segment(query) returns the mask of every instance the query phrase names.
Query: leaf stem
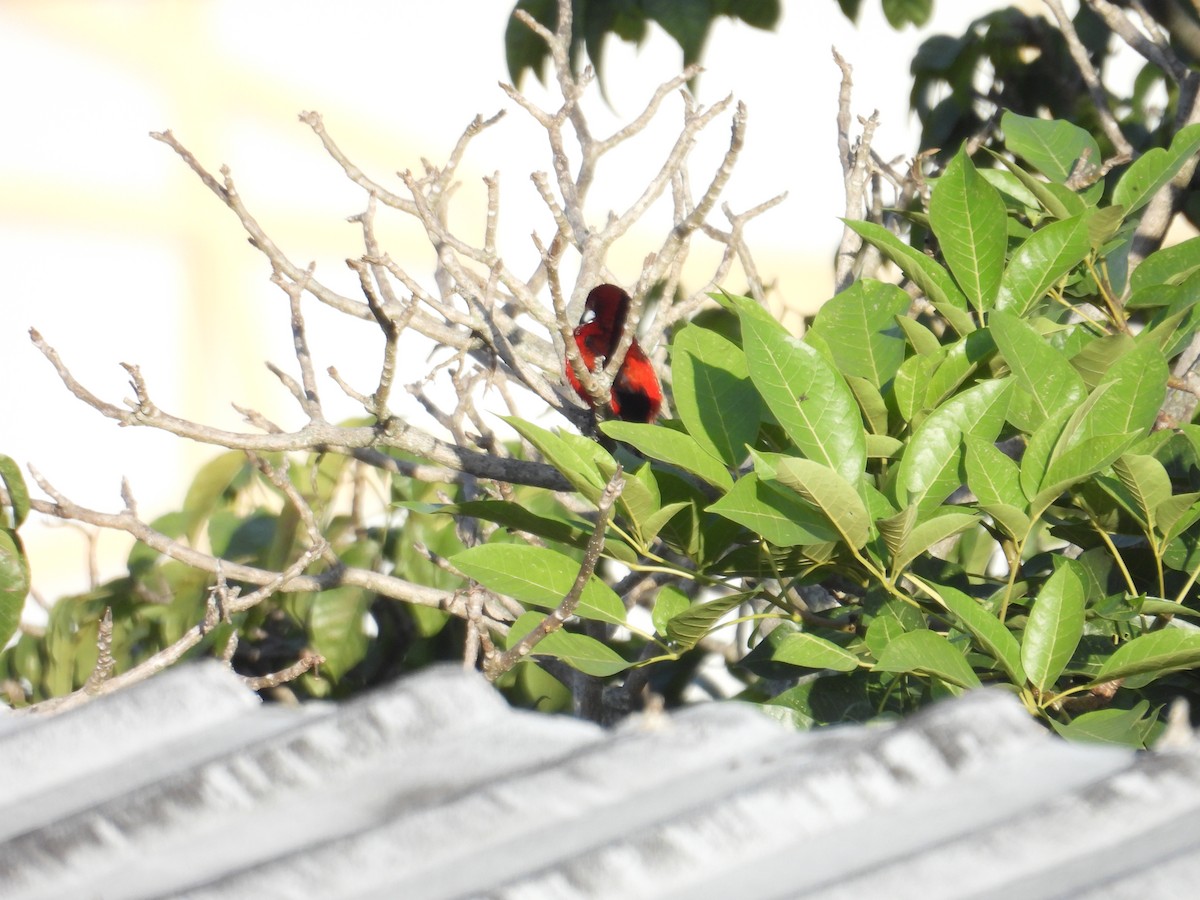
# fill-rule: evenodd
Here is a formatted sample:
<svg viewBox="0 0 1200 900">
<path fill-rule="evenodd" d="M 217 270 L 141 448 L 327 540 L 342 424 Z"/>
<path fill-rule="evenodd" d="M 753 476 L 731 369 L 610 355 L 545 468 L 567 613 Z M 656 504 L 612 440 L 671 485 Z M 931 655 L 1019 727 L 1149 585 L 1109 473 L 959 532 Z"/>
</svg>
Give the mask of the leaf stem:
<svg viewBox="0 0 1200 900">
<path fill-rule="evenodd" d="M 1105 544 L 1121 572 L 1131 595 L 1138 595 L 1137 590 L 1130 573 L 1119 550 L 1112 541 L 1110 535 L 1100 525 L 1090 511 L 1085 510 L 1090 524 Z M 1160 596 L 1162 596 L 1161 585 L 1162 572 L 1160 563 L 1159 571 L 1160 581 Z"/>
</svg>

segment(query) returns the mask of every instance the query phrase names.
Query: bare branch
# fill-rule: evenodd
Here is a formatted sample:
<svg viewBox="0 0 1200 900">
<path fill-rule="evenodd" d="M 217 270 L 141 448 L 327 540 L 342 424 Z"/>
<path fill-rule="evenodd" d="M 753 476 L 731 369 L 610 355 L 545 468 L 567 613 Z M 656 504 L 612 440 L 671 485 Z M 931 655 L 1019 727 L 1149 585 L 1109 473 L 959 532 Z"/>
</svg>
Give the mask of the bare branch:
<svg viewBox="0 0 1200 900">
<path fill-rule="evenodd" d="M 843 172 L 846 199 L 845 216 L 848 221 L 860 220 L 865 210 L 865 195 L 871 163 L 871 145 L 879 118 L 877 109 L 865 122 L 859 140 L 851 147 L 849 131 L 852 113 L 851 105 L 853 83 L 851 66 L 834 48 L 833 57 L 841 72 L 837 121 L 839 157 Z M 863 245 L 863 239 L 846 224 L 836 255 L 834 291 L 839 292 L 849 286 L 854 277 L 855 262 Z"/>
<path fill-rule="evenodd" d="M 1153 32 L 1149 37 L 1141 32 L 1137 28 L 1124 12 L 1108 0 L 1086 0 L 1087 4 L 1094 10 L 1104 23 L 1134 50 L 1150 62 L 1162 69 L 1167 76 L 1177 83 L 1181 83 L 1188 77 L 1189 69 L 1174 53 L 1167 42 Z"/>
<path fill-rule="evenodd" d="M 389 191 L 376 182 L 370 179 L 354 164 L 345 156 L 326 130 L 321 115 L 316 112 L 300 112 L 299 119 L 310 127 L 321 141 L 326 151 L 342 168 L 351 181 L 363 188 L 372 198 L 376 198 L 389 206 L 410 214 L 415 214 L 415 208 L 411 202 Z"/>
<path fill-rule="evenodd" d="M 79 398 L 106 416 L 126 426 L 146 426 L 194 440 L 227 448 L 261 452 L 282 451 L 326 451 L 350 454 L 359 449 L 389 447 L 409 452 L 436 463 L 471 475 L 560 490 L 569 490 L 569 484 L 553 467 L 523 460 L 503 459 L 459 447 L 436 438 L 393 417 L 375 426 L 341 427 L 322 422 L 311 422 L 299 431 L 262 434 L 237 433 L 202 425 L 164 413 L 146 400 L 131 412 L 99 400 L 76 381 L 54 351 L 37 332 L 30 330 L 34 343 L 54 365 L 64 383 Z M 369 463 L 373 457 L 367 456 L 360 459 Z"/>
<path fill-rule="evenodd" d="M 1045 4 L 1049 7 L 1067 43 L 1068 49 L 1080 72 L 1092 98 L 1093 106 L 1100 118 L 1101 126 L 1117 151 L 1117 156 L 1109 167 L 1129 161 L 1133 156 L 1133 149 L 1122 132 L 1109 106 L 1107 93 L 1085 47 L 1079 37 L 1060 0 L 1044 0 Z"/>
<path fill-rule="evenodd" d="M 35 481 L 44 492 L 53 498 L 53 502 L 37 499 L 31 499 L 31 507 L 43 515 L 81 522 L 129 534 L 152 549 L 197 569 L 215 574 L 219 566 L 227 577 L 238 581 L 261 585 L 275 585 L 272 589 L 286 592 L 317 591 L 340 585 L 362 587 L 395 599 L 454 612 L 454 607 L 448 607 L 449 595 L 445 592 L 415 584 L 395 577 L 360 569 L 350 568 L 313 575 L 301 574 L 308 564 L 325 552 L 321 546 L 311 548 L 308 561 L 292 575 L 277 584 L 279 573 L 220 559 L 197 550 L 152 528 L 127 510 L 120 513 L 104 513 L 74 504 L 57 491 L 35 470 L 30 469 Z"/>
<path fill-rule="evenodd" d="M 319 654 L 309 651 L 304 651 L 296 662 L 282 670 L 262 676 L 243 676 L 242 681 L 249 688 L 254 691 L 261 691 L 270 689 L 291 681 L 316 668 L 325 662 L 325 658 Z"/>
<path fill-rule="evenodd" d="M 102 687 L 111 677 L 115 669 L 115 661 L 112 655 L 113 621 L 111 607 L 106 607 L 104 614 L 98 625 L 97 646 L 97 659 L 92 671 L 81 690 L 86 694 L 93 696 L 99 693 Z"/>
</svg>

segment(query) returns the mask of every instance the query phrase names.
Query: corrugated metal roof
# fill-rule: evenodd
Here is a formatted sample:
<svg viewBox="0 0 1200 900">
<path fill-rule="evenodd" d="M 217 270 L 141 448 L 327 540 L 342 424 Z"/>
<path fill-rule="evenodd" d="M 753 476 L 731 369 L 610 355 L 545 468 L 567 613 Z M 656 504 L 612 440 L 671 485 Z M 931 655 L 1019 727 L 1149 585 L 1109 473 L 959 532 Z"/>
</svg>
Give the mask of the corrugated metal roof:
<svg viewBox="0 0 1200 900">
<path fill-rule="evenodd" d="M 1200 872 L 1200 756 L 1194 748 L 1150 753 L 1064 743 L 1036 725 L 1012 697 L 998 691 L 977 691 L 893 725 L 794 732 L 747 706 L 723 702 L 633 719 L 611 732 L 574 720 L 510 709 L 481 678 L 454 668 L 433 668 L 341 705 L 265 706 L 218 662 L 180 666 L 147 682 L 50 719 L 0 717 L 0 896 L 8 898 L 256 897 L 503 897 L 507 898 L 758 897 L 1192 897 Z"/>
</svg>

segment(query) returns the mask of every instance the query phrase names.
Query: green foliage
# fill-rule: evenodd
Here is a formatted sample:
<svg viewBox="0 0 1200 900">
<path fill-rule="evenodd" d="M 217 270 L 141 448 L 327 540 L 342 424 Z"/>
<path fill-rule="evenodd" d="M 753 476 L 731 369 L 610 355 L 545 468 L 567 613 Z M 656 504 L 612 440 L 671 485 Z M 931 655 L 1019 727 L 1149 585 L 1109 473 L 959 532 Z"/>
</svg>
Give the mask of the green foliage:
<svg viewBox="0 0 1200 900">
<path fill-rule="evenodd" d="M 1124 309 L 1108 273 L 1124 271 L 1136 200 L 1179 162 L 1167 151 L 1117 176 L 1113 191 L 1131 203 L 1106 204 L 1100 191 L 1065 186 L 1093 144 L 1068 123 L 1021 120 L 1010 127 L 1013 179 L 990 180 L 960 151 L 931 191 L 928 222 L 942 255 L 928 257 L 877 225 L 850 223 L 926 292 L 937 314 L 913 319 L 907 295 L 890 285 L 863 279 L 824 305 L 804 339 L 795 338 L 747 297 L 715 296 L 737 318 L 740 341 L 695 323 L 678 330 L 673 343 L 675 420 L 654 426 L 609 422 L 602 432 L 640 452 L 640 459 L 517 421 L 512 422 L 593 504 L 621 454 L 636 488 L 608 528 L 606 553 L 636 571 L 674 576 L 649 603 L 652 632 L 642 633 L 594 576 L 578 616 L 621 628 L 605 655 L 573 626 L 534 647 L 532 659 L 553 659 L 597 676 L 647 664 L 669 671 L 738 621 L 747 635 L 744 699 L 768 703 L 804 726 L 893 715 L 981 684 L 1002 684 L 1067 737 L 1144 746 L 1157 732 L 1158 712 L 1170 692 L 1197 690 L 1190 671 L 1200 663 L 1200 637 L 1177 623 L 1200 612 L 1200 428 L 1185 424 L 1176 433 L 1154 430 L 1169 375 L 1164 347 L 1179 348 L 1198 327 L 1183 315 L 1171 318 L 1169 340 L 1155 326 L 1195 302 L 1163 288 L 1191 282 L 1200 259 L 1200 243 L 1158 252 L 1135 275 L 1136 309 Z M 578 567 L 579 533 L 549 538 L 545 547 L 480 546 L 452 559 L 468 576 L 533 608 L 550 608 L 567 592 Z M 837 585 L 838 603 L 817 616 L 806 607 L 801 592 L 817 584 Z M 764 694 L 765 678 L 796 687 Z"/>
<path fill-rule="evenodd" d="M 924 41 L 911 65 L 913 80 L 910 102 L 922 125 L 921 149 L 938 149 L 946 156 L 968 139 L 981 140 L 989 150 L 1004 145 L 1028 165 L 1062 185 L 1078 163 L 1083 182 L 1117 151 L 1101 127 L 1093 95 L 1060 30 L 1048 18 L 1010 6 L 992 11 L 970 23 L 961 36 L 939 34 Z M 1198 151 L 1196 126 L 1175 131 L 1187 117 L 1181 114 L 1177 77 L 1146 61 L 1135 79 L 1133 93 L 1108 99 L 1121 132 L 1138 156 L 1121 180 L 1109 179 L 1113 207 L 1124 207 L 1123 216 L 1132 215 Z M 1149 4 L 1141 13 L 1166 35 L 1183 68 L 1195 54 L 1196 14 L 1174 4 Z M 1072 23 L 1096 70 L 1103 73 L 1111 57 L 1126 49 L 1087 3 L 1080 3 Z M 1061 203 L 1068 203 L 1075 214 L 1083 211 L 1076 198 L 1052 185 L 1040 186 L 1025 181 L 1026 189 L 1058 196 L 1045 206 L 1059 218 L 1067 217 Z M 1200 205 L 1195 201 L 1197 182 L 1194 177 L 1182 209 L 1195 224 L 1200 220 Z M 1006 111 L 1002 117 L 992 116 L 992 109 Z M 1122 213 L 1110 214 L 1119 222 Z"/>
<path fill-rule="evenodd" d="M 510 418 L 522 445 L 563 474 L 573 496 L 511 485 L 492 493 L 363 473 L 354 460 L 332 453 L 295 461 L 290 476 L 340 563 L 449 591 L 486 594 L 505 605 L 480 641 L 511 648 L 572 593 L 606 483 L 623 466 L 625 485 L 603 533 L 603 555 L 564 628 L 551 631 L 498 683 L 515 702 L 545 709 L 570 708 L 564 668 L 613 682 L 643 668 L 672 702 L 704 653 L 731 646 L 742 695 L 804 727 L 895 716 L 984 683 L 1007 688 L 1035 716 L 1068 738 L 1145 746 L 1156 737 L 1162 705 L 1173 695 L 1199 693 L 1200 615 L 1200 425 L 1159 422 L 1170 363 L 1200 327 L 1200 238 L 1152 254 L 1129 275 L 1136 215 L 1200 150 L 1200 124 L 1172 131 L 1175 89 L 1149 65 L 1120 121 L 1142 156 L 1100 180 L 1097 164 L 1111 154 L 1061 34 L 1041 18 L 1010 9 L 983 16 L 960 38 L 931 38 L 913 61 L 913 105 L 945 165 L 923 209 L 904 210 L 917 225 L 912 242 L 875 222 L 846 224 L 893 263 L 928 303 L 912 309 L 906 290 L 867 278 L 852 284 L 824 305 L 801 340 L 745 296 L 715 295 L 723 310 L 677 329 L 671 340 L 671 420 L 652 425 L 604 421 L 597 439 Z M 307 696 L 344 696 L 408 668 L 462 655 L 464 624 L 439 608 L 389 599 L 338 579 L 339 565 L 322 556 L 305 573 L 323 580 L 319 590 L 283 593 L 209 630 L 192 654 L 229 655 L 243 674 L 275 673 L 308 648 L 326 661 L 294 687 Z M 113 610 L 112 655 L 120 671 L 148 658 L 206 619 L 213 579 L 142 545 L 130 552 L 127 575 L 52 607 L 44 634 L 25 633 L 0 654 L 0 680 L 17 703 L 63 694 L 85 683 L 95 664 L 101 617 Z M 231 452 L 199 472 L 181 510 L 152 523 L 157 532 L 230 561 L 277 573 L 311 543 L 307 525 L 259 470 Z M 737 4 L 717 0 L 607 0 L 574 4 L 573 63 L 585 52 L 598 68 L 607 33 L 637 43 L 656 22 L 696 61 L 719 15 L 772 29 L 781 15 L 778 0 Z M 14 635 L 30 572 L 18 534 L 30 502 L 16 465 L 0 456 L 7 503 L 0 511 L 0 645 Z M 515 19 L 505 35 L 511 77 L 544 70 L 546 44 Z M 926 22 L 932 0 L 880 0 L 892 26 Z M 1075 23 L 1093 55 L 1103 60 L 1107 35 L 1084 4 Z M 1004 114 L 986 122 L 977 78 L 990 67 Z M 558 10 L 554 0 L 522 0 L 517 6 L 552 28 Z M 1161 81 L 1168 89 L 1168 113 L 1153 127 L 1148 88 Z M 378 516 L 361 515 L 364 485 L 384 496 Z M 975 159 L 959 147 L 979 133 L 990 138 Z M 838 0 L 844 14 L 857 17 L 860 0 Z"/>
<path fill-rule="evenodd" d="M 572 0 L 572 31 L 571 52 L 573 68 L 578 69 L 581 52 L 585 51 L 592 67 L 602 76 L 604 42 L 611 35 L 640 46 L 646 37 L 649 23 L 654 23 L 663 29 L 681 48 L 684 68 L 700 60 L 713 25 L 723 16 L 759 29 L 774 30 L 783 11 L 780 0 L 585 0 Z M 543 80 L 549 54 L 546 43 L 514 16 L 510 16 L 504 38 L 507 67 L 513 83 L 519 86 L 525 71 L 531 71 Z M 934 0 L 881 0 L 882 9 L 890 25 L 898 30 L 909 24 L 919 26 L 926 24 L 932 13 Z M 558 18 L 557 0 L 519 0 L 513 11 L 523 10 L 548 29 L 555 30 Z M 852 20 L 856 21 L 862 0 L 837 0 L 842 12 Z"/>
<path fill-rule="evenodd" d="M 18 466 L 10 457 L 0 454 L 0 481 L 3 485 L 7 500 L 0 508 L 0 648 L 9 641 L 17 629 L 22 608 L 30 587 L 30 567 L 18 531 L 28 515 L 30 504 L 29 494 Z"/>
<path fill-rule="evenodd" d="M 680 46 L 685 67 L 699 61 L 712 26 L 719 17 L 735 18 L 759 29 L 774 29 L 782 12 L 779 0 L 751 0 L 745 3 L 724 0 L 572 0 L 572 62 L 577 63 L 579 54 L 584 48 L 597 73 L 601 72 L 604 42 L 610 34 L 639 45 L 645 40 L 648 23 L 656 23 Z M 508 69 L 514 84 L 519 85 L 525 71 L 532 70 L 541 80 L 549 54 L 547 44 L 514 16 L 510 18 L 505 34 L 505 50 Z M 558 17 L 557 0 L 519 0 L 513 10 L 524 10 L 545 27 L 555 30 Z"/>
<path fill-rule="evenodd" d="M 402 603 L 349 584 L 318 591 L 279 593 L 207 634 L 190 655 L 226 654 L 235 635 L 234 669 L 246 675 L 270 674 L 291 665 L 305 648 L 322 655 L 326 662 L 292 684 L 301 696 L 342 696 L 432 660 L 461 656 L 461 638 L 450 616 L 437 609 Z M 44 635 L 24 632 L 0 657 L 0 676 L 11 698 L 22 704 L 64 694 L 83 685 L 95 665 L 98 625 L 107 607 L 113 610 L 112 654 L 118 671 L 125 671 L 175 641 L 204 618 L 213 578 L 140 544 L 128 556 L 128 574 L 81 595 L 62 598 L 51 607 Z M 349 457 L 330 454 L 311 458 L 289 470 L 295 487 L 318 513 L 318 526 L 343 564 L 393 574 L 423 584 L 452 590 L 460 582 L 414 547 L 418 542 L 442 558 L 463 550 L 451 519 L 411 513 L 440 493 L 454 497 L 455 486 L 427 485 L 398 475 L 379 481 Z M 302 524 L 274 486 L 238 451 L 216 457 L 196 474 L 181 510 L 151 523 L 155 529 L 186 544 L 211 550 L 223 559 L 269 571 L 281 571 L 310 541 Z M 358 488 L 365 504 L 376 491 L 389 501 L 390 512 L 365 524 L 345 514 L 347 494 Z M 10 636 L 28 586 L 28 566 L 19 579 L 2 583 L 15 599 L 0 593 L 0 624 Z M 0 532 L 0 561 L 11 547 L 9 530 Z M 305 574 L 329 573 L 329 563 L 320 559 Z M 12 488 L 15 469 L 2 468 L 11 494 L 23 496 Z M 245 595 L 258 586 L 229 579 Z M 0 580 L 11 576 L 0 562 Z M 564 522 L 560 538 L 571 534 Z"/>
</svg>

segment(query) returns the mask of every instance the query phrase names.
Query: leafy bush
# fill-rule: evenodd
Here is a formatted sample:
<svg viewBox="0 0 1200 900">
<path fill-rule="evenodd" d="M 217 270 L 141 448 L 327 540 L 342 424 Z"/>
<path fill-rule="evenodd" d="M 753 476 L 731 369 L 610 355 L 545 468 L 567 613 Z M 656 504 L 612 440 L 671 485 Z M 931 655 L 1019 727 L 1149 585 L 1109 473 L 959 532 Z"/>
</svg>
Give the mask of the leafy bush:
<svg viewBox="0 0 1200 900">
<path fill-rule="evenodd" d="M 860 279 L 824 305 L 804 340 L 795 339 L 748 297 L 717 296 L 732 316 L 679 329 L 671 345 L 676 419 L 657 425 L 608 422 L 600 430 L 650 459 L 644 463 L 579 436 L 512 423 L 593 504 L 621 458 L 631 467 L 605 549 L 636 572 L 665 572 L 693 590 L 664 586 L 653 600 L 650 627 L 630 625 L 618 595 L 595 577 L 575 612 L 580 618 L 627 627 L 631 638 L 615 647 L 582 633 L 559 632 L 533 649 L 592 675 L 608 676 L 630 665 L 676 664 L 732 621 L 755 622 L 748 654 L 736 664 L 749 684 L 744 694 L 808 726 L 908 712 L 937 697 L 986 683 L 1004 685 L 1064 734 L 1142 745 L 1153 736 L 1164 698 L 1196 687 L 1194 676 L 1177 674 L 1200 663 L 1200 633 L 1173 625 L 1200 614 L 1194 589 L 1200 562 L 1200 427 L 1156 422 L 1168 385 L 1167 360 L 1185 346 L 1200 325 L 1200 238 L 1153 254 L 1134 274 L 1124 307 L 1125 265 L 1139 208 L 1200 146 L 1200 125 L 1180 131 L 1169 152 L 1145 157 L 1116 180 L 1108 202 L 1100 184 L 1075 192 L 1064 185 L 1092 138 L 1069 123 L 1009 117 L 1008 149 L 1027 163 L 980 170 L 960 151 L 932 189 L 927 212 L 912 214 L 936 239 L 944 265 L 871 222 L 849 223 L 920 287 L 932 306 L 913 315 L 909 296 L 893 284 Z M 489 589 L 542 609 L 569 591 L 579 563 L 561 544 L 580 546 L 588 524 L 577 519 L 567 540 L 559 518 L 536 523 L 515 502 L 477 513 L 539 535 L 555 547 L 478 546 L 451 557 L 452 564 Z M 515 622 L 510 641 L 533 627 L 543 615 L 531 610 Z M 806 605 L 817 585 L 826 585 L 822 610 Z M 772 697 L 765 688 L 793 684 Z"/>
<path fill-rule="evenodd" d="M 467 141 L 494 120 L 472 122 L 445 167 L 400 175 L 408 196 L 396 195 L 351 163 L 314 113 L 301 116 L 367 198 L 363 257 L 351 261 L 364 299 L 344 297 L 289 260 L 245 207 L 227 170 L 214 177 L 170 133 L 158 134 L 238 218 L 289 300 L 299 378 L 275 370 L 308 419 L 291 433 L 248 410 L 249 432 L 221 431 L 162 412 L 131 365 L 132 407 L 109 404 L 82 388 L 40 334 L 32 337 L 76 396 L 122 425 L 153 427 L 229 449 L 198 474 L 182 510 L 146 524 L 128 491 L 120 514 L 82 509 L 38 479 L 49 500 L 31 499 L 12 461 L 0 457 L 7 513 L 0 527 L 0 639 L 12 636 L 30 577 L 17 532 L 29 511 L 126 531 L 139 540 L 124 577 L 53 605 L 45 631 L 28 628 L 0 656 L 0 680 L 12 703 L 75 704 L 199 652 L 223 657 L 257 689 L 341 697 L 409 668 L 452 657 L 480 668 L 516 702 L 611 721 L 654 695 L 674 704 L 691 697 L 715 657 L 736 680 L 740 697 L 803 726 L 895 716 L 982 683 L 1003 685 L 1034 715 L 1067 736 L 1146 746 L 1170 697 L 1195 693 L 1200 636 L 1187 620 L 1200 614 L 1200 443 L 1190 345 L 1200 329 L 1200 238 L 1158 250 L 1200 149 L 1200 125 L 1184 125 L 1124 169 L 1117 122 L 1107 107 L 1095 110 L 1117 156 L 1075 124 L 1007 113 L 993 118 L 1004 140 L 972 154 L 961 148 L 929 179 L 920 159 L 902 175 L 871 154 L 872 118 L 850 149 L 850 68 L 844 64 L 838 131 L 850 214 L 836 264 L 840 288 L 799 339 L 768 315 L 742 226 L 780 198 L 728 218 L 727 229 L 707 221 L 744 142 L 745 109 L 734 112 L 728 152 L 696 196 L 686 155 L 728 101 L 703 109 L 685 95 L 683 127 L 661 170 L 627 210 L 591 219 L 586 196 L 603 156 L 638 133 L 695 68 L 660 88 L 636 121 L 607 139 L 592 136 L 578 102 L 591 76 L 573 74 L 571 2 L 559 0 L 555 33 L 517 13 L 548 47 L 564 106 L 540 111 L 511 86 L 506 93 L 548 132 L 554 176 L 532 176 L 556 227 L 533 274 L 520 279 L 494 252 L 500 182 L 488 178 L 488 225 L 475 243 L 450 229 L 447 199 Z M 661 193 L 671 192 L 674 223 L 644 268 L 621 342 L 628 347 L 646 301 L 656 314 L 637 336 L 662 367 L 672 417 L 646 425 L 599 419 L 563 384 L 563 363 L 579 364 L 570 330 L 585 294 L 608 275 L 606 253 Z M 301 299 L 378 324 L 382 341 L 380 382 L 369 394 L 332 378 L 364 407 L 365 419 L 332 426 L 323 415 Z M 448 349 L 453 410 L 414 390 L 447 439 L 395 415 L 388 406 L 400 340 L 410 330 Z M 375 243 L 376 208 L 415 219 L 438 250 L 434 292 L 402 270 Z M 576 428 L 560 431 L 508 415 L 516 440 L 501 439 L 482 421 L 475 402 L 494 383 L 528 389 Z M 721 261 L 690 293 L 682 287 L 688 247 L 702 236 L 719 244 Z M 620 360 L 618 349 L 587 391 L 603 401 Z M 579 265 L 573 290 L 560 285 L 560 264 L 569 251 Z M 879 184 L 895 185 L 895 208 L 883 212 Z M 747 297 L 716 290 L 707 291 L 741 276 Z"/>
</svg>

